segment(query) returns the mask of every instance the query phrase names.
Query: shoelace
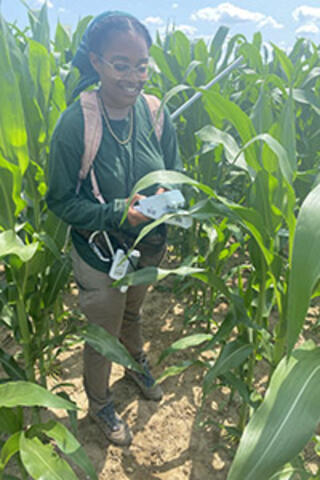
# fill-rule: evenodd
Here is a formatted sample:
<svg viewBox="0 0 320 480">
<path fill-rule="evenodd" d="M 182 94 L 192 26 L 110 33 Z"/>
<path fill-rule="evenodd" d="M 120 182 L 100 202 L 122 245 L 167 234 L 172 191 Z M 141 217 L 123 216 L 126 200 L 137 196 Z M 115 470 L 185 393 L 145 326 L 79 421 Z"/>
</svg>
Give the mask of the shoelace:
<svg viewBox="0 0 320 480">
<path fill-rule="evenodd" d="M 143 354 L 141 354 L 140 358 L 137 359 L 137 361 L 142 367 L 144 371 L 144 373 L 137 373 L 137 375 L 140 379 L 145 385 L 148 389 L 154 385 L 155 381 L 151 374 L 146 356 Z"/>
<path fill-rule="evenodd" d="M 98 412 L 98 416 L 104 420 L 109 426 L 113 431 L 117 430 L 120 428 L 119 421 L 116 415 L 114 407 L 113 402 L 109 402 L 103 409 Z"/>
</svg>

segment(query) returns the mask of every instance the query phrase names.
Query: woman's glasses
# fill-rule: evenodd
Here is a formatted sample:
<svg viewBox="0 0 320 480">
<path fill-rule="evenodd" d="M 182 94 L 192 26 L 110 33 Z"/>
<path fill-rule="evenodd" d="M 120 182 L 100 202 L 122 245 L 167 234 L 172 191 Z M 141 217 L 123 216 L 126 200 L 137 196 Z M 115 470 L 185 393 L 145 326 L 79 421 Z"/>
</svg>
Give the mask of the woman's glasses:
<svg viewBox="0 0 320 480">
<path fill-rule="evenodd" d="M 99 57 L 101 62 L 106 65 L 110 67 L 114 75 L 119 78 L 123 78 L 129 76 L 133 72 L 139 79 L 144 80 L 148 79 L 149 71 L 149 63 L 143 63 L 137 66 L 138 67 L 133 67 L 129 64 L 124 62 L 117 61 L 113 63 L 109 62 L 101 57 Z"/>
</svg>

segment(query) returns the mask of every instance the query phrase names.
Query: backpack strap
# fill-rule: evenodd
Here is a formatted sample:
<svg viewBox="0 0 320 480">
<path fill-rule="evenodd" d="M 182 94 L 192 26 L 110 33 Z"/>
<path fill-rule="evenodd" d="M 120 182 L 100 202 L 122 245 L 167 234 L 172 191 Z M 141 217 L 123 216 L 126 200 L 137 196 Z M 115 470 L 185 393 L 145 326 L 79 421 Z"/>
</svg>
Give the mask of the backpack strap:
<svg viewBox="0 0 320 480">
<path fill-rule="evenodd" d="M 142 93 L 143 96 L 149 108 L 150 115 L 152 123 L 154 130 L 160 144 L 163 131 L 164 123 L 164 111 L 161 107 L 161 101 L 154 95 Z"/>
<path fill-rule="evenodd" d="M 102 118 L 97 89 L 90 91 L 83 91 L 80 95 L 80 103 L 84 119 L 84 151 L 81 162 L 81 168 L 79 172 L 76 192 L 79 193 L 82 181 L 85 179 L 90 171 L 90 175 L 93 189 L 93 193 L 95 197 L 100 203 L 104 203 L 98 185 L 92 166 L 100 146 L 103 133 L 103 129 Z M 163 130 L 164 122 L 164 111 L 160 108 L 161 102 L 156 96 L 147 94 L 142 94 L 149 108 L 150 116 L 158 141 L 160 142 Z"/>
<path fill-rule="evenodd" d="M 80 182 L 86 178 L 90 170 L 96 156 L 101 143 L 103 132 L 102 119 L 99 106 L 99 100 L 97 95 L 97 91 L 93 90 L 94 91 L 85 91 L 80 93 L 80 103 L 84 119 L 84 152 L 82 157 L 81 166 L 79 173 L 79 178 L 78 182 Z"/>
</svg>

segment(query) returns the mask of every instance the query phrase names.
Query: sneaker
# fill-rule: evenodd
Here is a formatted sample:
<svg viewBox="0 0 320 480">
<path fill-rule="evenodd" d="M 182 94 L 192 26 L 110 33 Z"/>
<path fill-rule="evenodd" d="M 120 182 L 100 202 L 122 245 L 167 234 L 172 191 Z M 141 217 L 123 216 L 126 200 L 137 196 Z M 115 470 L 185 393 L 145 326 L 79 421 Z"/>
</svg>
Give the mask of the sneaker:
<svg viewBox="0 0 320 480">
<path fill-rule="evenodd" d="M 113 401 L 111 401 L 97 413 L 89 412 L 90 417 L 96 422 L 99 427 L 103 432 L 109 441 L 116 445 L 123 446 L 129 446 L 132 440 L 132 435 L 128 426 L 119 416 L 116 412 L 114 406 Z"/>
<path fill-rule="evenodd" d="M 150 400 L 159 401 L 163 398 L 163 392 L 160 385 L 156 384 L 155 380 L 150 372 L 146 356 L 143 352 L 136 360 L 140 365 L 143 369 L 143 374 L 130 369 L 126 369 L 126 375 L 130 377 L 138 386 L 142 392 L 146 399 Z"/>
</svg>

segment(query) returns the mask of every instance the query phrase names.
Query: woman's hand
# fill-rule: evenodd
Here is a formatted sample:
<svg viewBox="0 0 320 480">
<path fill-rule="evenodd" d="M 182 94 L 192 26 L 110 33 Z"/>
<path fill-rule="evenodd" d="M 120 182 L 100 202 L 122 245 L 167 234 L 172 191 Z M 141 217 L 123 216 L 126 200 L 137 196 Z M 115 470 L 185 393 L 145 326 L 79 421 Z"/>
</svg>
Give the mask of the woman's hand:
<svg viewBox="0 0 320 480">
<path fill-rule="evenodd" d="M 155 193 L 156 195 L 161 194 L 168 191 L 169 190 L 163 187 L 159 187 Z"/>
<path fill-rule="evenodd" d="M 136 193 L 131 200 L 128 212 L 128 220 L 130 224 L 131 225 L 135 227 L 141 223 L 142 223 L 146 222 L 150 220 L 150 218 L 145 216 L 134 207 L 135 204 L 140 200 L 146 197 L 137 193 Z"/>
</svg>

